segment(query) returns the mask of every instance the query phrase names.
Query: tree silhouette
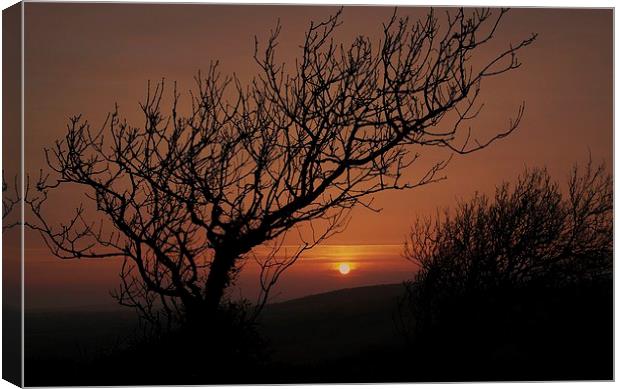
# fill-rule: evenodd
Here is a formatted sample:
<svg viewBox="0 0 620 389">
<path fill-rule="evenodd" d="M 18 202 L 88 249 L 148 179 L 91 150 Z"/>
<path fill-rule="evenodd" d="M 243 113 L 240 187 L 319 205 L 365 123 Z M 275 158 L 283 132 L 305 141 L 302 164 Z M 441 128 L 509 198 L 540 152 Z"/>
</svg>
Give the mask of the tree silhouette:
<svg viewBox="0 0 620 389">
<path fill-rule="evenodd" d="M 259 74 L 244 86 L 236 76 L 222 76 L 216 62 L 196 78 L 196 90 L 191 93 L 191 110 L 185 116 L 179 112 L 179 96 L 175 85 L 170 113 L 163 113 L 164 81 L 148 88 L 146 99 L 141 105 L 145 125 L 135 128 L 114 110 L 96 131 L 80 115 L 70 118 L 66 135 L 45 152 L 53 176 L 42 174 L 36 185 L 37 193 L 27 200 L 35 219 L 29 225 L 40 232 L 53 253 L 60 258 L 124 258 L 121 287 L 116 296 L 122 304 L 133 306 L 152 318 L 153 307 L 163 308 L 161 312 L 193 322 L 208 320 L 217 312 L 225 292 L 258 245 L 268 244 L 275 248 L 272 255 L 260 259 L 262 292 L 257 307 L 262 307 L 280 274 L 297 260 L 302 252 L 345 227 L 350 209 L 359 205 L 372 208 L 371 195 L 387 190 L 413 188 L 437 181 L 449 159 L 440 160 L 410 183 L 402 179 L 403 170 L 418 161 L 420 149 L 445 149 L 462 155 L 479 150 L 514 131 L 522 117 L 523 105 L 507 127 L 485 140 L 477 140 L 462 126 L 480 113 L 478 98 L 482 81 L 520 67 L 515 53 L 535 40 L 535 35 L 508 47 L 480 65 L 477 50 L 491 40 L 507 10 L 461 10 L 446 14 L 443 26 L 434 11 L 415 23 L 395 15 L 383 25 L 382 38 L 377 44 L 360 35 L 347 47 L 335 43 L 333 36 L 341 22 L 341 10 L 321 23 L 311 23 L 291 73 L 275 58 L 281 28 L 278 23 L 263 48 L 256 40 L 254 58 Z M 87 200 L 103 218 L 95 224 L 81 205 L 69 221 L 57 227 L 45 214 L 44 207 L 50 194 L 76 186 L 87 188 Z M 303 242 L 298 250 L 283 257 L 277 254 L 287 232 L 298 231 Z"/>
<path fill-rule="evenodd" d="M 18 177 L 16 175 L 14 178 L 13 188 L 11 189 L 8 184 L 5 178 L 5 174 L 3 170 L 2 181 L 2 208 L 3 228 L 3 232 L 19 224 L 19 221 L 11 221 L 11 216 L 14 212 L 16 208 L 19 208 L 19 204 L 21 200 L 19 193 L 17 181 Z"/>
<path fill-rule="evenodd" d="M 574 287 L 607 286 L 606 282 L 612 279 L 613 263 L 613 194 L 612 179 L 603 166 L 593 167 L 591 160 L 585 169 L 574 168 L 564 191 L 543 169 L 527 170 L 514 185 L 504 184 L 498 187 L 493 198 L 478 193 L 470 201 L 461 203 L 452 213 L 448 211 L 432 220 L 420 220 L 413 226 L 405 247 L 405 254 L 408 259 L 419 265 L 420 269 L 413 281 L 408 285 L 408 295 L 405 301 L 406 307 L 401 318 L 408 334 L 419 338 L 446 328 L 462 326 L 469 316 L 479 327 L 486 317 L 491 323 L 517 302 L 521 304 L 531 298 L 544 302 L 549 290 L 560 290 L 560 294 L 572 295 L 567 291 Z M 511 323 L 522 319 L 511 312 L 509 319 Z M 552 307 L 544 306 L 550 316 Z M 573 323 L 583 318 L 572 317 Z M 569 302 L 575 311 L 575 301 Z"/>
</svg>

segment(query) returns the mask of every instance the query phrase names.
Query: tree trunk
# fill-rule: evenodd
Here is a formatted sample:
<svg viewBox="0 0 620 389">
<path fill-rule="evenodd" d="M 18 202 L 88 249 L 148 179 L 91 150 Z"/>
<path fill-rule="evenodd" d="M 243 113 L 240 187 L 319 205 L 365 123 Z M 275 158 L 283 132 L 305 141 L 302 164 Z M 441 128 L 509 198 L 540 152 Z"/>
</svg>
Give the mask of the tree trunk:
<svg viewBox="0 0 620 389">
<path fill-rule="evenodd" d="M 214 253 L 215 254 L 205 286 L 205 304 L 204 308 L 207 315 L 215 315 L 218 309 L 225 290 L 230 285 L 230 273 L 234 266 L 237 256 L 229 251 L 222 251 Z"/>
</svg>

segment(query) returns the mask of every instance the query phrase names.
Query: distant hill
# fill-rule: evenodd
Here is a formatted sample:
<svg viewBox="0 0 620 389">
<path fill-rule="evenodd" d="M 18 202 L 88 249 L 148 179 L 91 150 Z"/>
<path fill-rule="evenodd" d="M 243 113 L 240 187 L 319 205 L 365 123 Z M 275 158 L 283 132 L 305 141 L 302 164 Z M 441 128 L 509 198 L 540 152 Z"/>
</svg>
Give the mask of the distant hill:
<svg viewBox="0 0 620 389">
<path fill-rule="evenodd" d="M 379 348 L 383 349 L 397 346 L 403 341 L 397 332 L 392 318 L 397 311 L 398 300 L 404 291 L 403 284 L 388 284 L 345 289 L 309 296 L 267 306 L 262 314 L 261 331 L 272 342 L 274 362 L 285 361 L 289 364 L 306 364 L 320 361 L 322 363 L 334 359 L 357 355 Z"/>
<path fill-rule="evenodd" d="M 264 309 L 259 325 L 259 333 L 268 340 L 269 369 L 263 372 L 270 375 L 262 377 L 255 376 L 256 382 L 295 382 L 306 376 L 308 381 L 342 380 L 343 369 L 348 372 L 347 377 L 361 377 L 369 370 L 367 366 L 356 363 L 357 357 L 372 355 L 387 355 L 402 342 L 395 329 L 392 318 L 396 311 L 398 298 L 403 291 L 403 285 L 392 284 L 343 289 L 268 305 Z M 97 361 L 102 357 L 108 356 L 115 360 L 114 355 L 130 343 L 136 332 L 136 316 L 131 310 L 106 311 L 66 311 L 31 312 L 26 314 L 26 365 L 28 385 L 63 384 L 95 385 L 103 383 L 91 380 L 102 379 L 99 370 L 106 369 Z M 82 376 L 75 376 L 75 371 L 83 371 Z M 391 375 L 384 379 L 398 378 Z M 337 373 L 330 374 L 332 367 Z M 317 368 L 308 372 L 313 365 Z M 73 377 L 76 381 L 66 381 Z"/>
<path fill-rule="evenodd" d="M 268 305 L 264 309 L 261 325 L 262 332 L 271 340 L 272 345 L 276 350 L 275 357 L 287 357 L 294 356 L 300 360 L 310 358 L 311 354 L 319 357 L 331 344 L 345 348 L 340 350 L 354 352 L 358 349 L 394 340 L 391 315 L 396 307 L 396 301 L 402 290 L 402 285 L 393 284 L 361 287 L 338 290 Z M 83 358 L 119 345 L 132 338 L 137 323 L 135 313 L 128 309 L 97 311 L 88 306 L 88 309 L 27 312 L 25 316 L 25 334 L 26 358 L 43 359 L 62 357 L 68 359 L 75 357 Z"/>
<path fill-rule="evenodd" d="M 341 309 L 344 305 L 348 306 L 352 303 L 364 302 L 370 304 L 382 303 L 387 299 L 391 299 L 399 296 L 404 290 L 402 284 L 384 284 L 380 285 L 376 285 L 348 288 L 310 295 L 277 303 L 269 304 L 264 313 L 286 310 L 286 311 L 307 310 L 312 306 L 312 310 L 318 307 L 322 309 L 328 309 L 332 308 Z"/>
</svg>

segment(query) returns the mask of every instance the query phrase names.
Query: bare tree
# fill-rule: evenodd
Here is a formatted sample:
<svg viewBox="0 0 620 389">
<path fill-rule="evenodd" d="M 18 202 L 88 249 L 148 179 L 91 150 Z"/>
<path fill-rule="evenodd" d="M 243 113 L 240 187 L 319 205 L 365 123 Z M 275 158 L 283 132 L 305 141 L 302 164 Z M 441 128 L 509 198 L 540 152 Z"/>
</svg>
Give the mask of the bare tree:
<svg viewBox="0 0 620 389">
<path fill-rule="evenodd" d="M 21 199 L 18 188 L 18 175 L 14 177 L 13 187 L 11 189 L 5 178 L 5 173 L 3 169 L 2 176 L 2 208 L 3 232 L 4 232 L 20 224 L 19 220 L 12 220 L 12 215 L 19 207 Z"/>
<path fill-rule="evenodd" d="M 461 127 L 480 113 L 478 98 L 482 81 L 520 67 L 515 53 L 535 40 L 535 35 L 510 46 L 481 65 L 473 64 L 479 49 L 492 39 L 507 10 L 459 10 L 446 14 L 443 26 L 433 10 L 419 22 L 394 16 L 383 25 L 381 42 L 373 43 L 369 37 L 358 36 L 348 48 L 332 40 L 341 19 L 341 11 L 321 23 L 311 23 L 291 73 L 275 56 L 281 29 L 279 23 L 263 48 L 256 42 L 254 57 L 260 72 L 247 86 L 234 76 L 222 76 L 216 63 L 196 78 L 197 89 L 191 93 L 191 111 L 185 116 L 178 111 L 180 97 L 175 86 L 170 113 L 163 113 L 164 81 L 150 88 L 141 106 L 145 125 L 134 128 L 114 110 L 100 129 L 94 131 L 80 115 L 70 119 L 65 137 L 45 152 L 54 177 L 42 177 L 37 184 L 38 194 L 28 200 L 36 220 L 31 226 L 40 231 L 51 251 L 60 258 L 124 258 L 122 284 L 117 296 L 120 302 L 148 312 L 154 303 L 191 321 L 209 319 L 217 311 L 226 290 L 258 245 L 269 244 L 275 247 L 274 255 L 260 259 L 262 293 L 258 308 L 265 304 L 269 291 L 283 271 L 295 262 L 302 252 L 345 227 L 350 209 L 360 205 L 372 208 L 371 195 L 387 190 L 413 188 L 437 181 L 448 160 L 439 160 L 410 183 L 402 180 L 403 171 L 419 159 L 419 150 L 435 148 L 465 154 L 481 149 L 514 131 L 522 117 L 523 107 L 505 129 L 484 140 L 476 141 L 470 132 L 462 133 Z M 86 187 L 88 200 L 104 218 L 94 224 L 81 206 L 70 221 L 57 228 L 42 212 L 49 194 L 73 186 Z M 297 231 L 304 242 L 295 253 L 285 257 L 275 254 L 286 234 Z"/>
</svg>

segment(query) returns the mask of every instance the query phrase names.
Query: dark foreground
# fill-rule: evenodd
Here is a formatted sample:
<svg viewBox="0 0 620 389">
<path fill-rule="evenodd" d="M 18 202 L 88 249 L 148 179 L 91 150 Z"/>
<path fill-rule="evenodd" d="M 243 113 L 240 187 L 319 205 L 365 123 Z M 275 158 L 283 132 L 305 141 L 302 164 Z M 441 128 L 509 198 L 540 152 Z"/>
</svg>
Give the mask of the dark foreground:
<svg viewBox="0 0 620 389">
<path fill-rule="evenodd" d="M 133 312 L 32 313 L 26 316 L 26 356 L 25 377 L 27 386 L 198 384 L 366 382 L 596 380 L 613 380 L 613 325 L 612 284 L 522 294 L 507 307 L 493 312 L 464 312 L 461 320 L 442 327 L 422 339 L 406 339 L 399 324 L 399 299 L 403 291 L 402 285 L 385 285 L 342 290 L 268 306 L 255 334 L 244 335 L 242 342 L 224 341 L 234 353 L 221 353 L 222 342 L 206 342 L 176 334 L 150 343 L 139 339 Z M 217 334 L 218 339 L 241 338 L 234 334 Z"/>
</svg>

